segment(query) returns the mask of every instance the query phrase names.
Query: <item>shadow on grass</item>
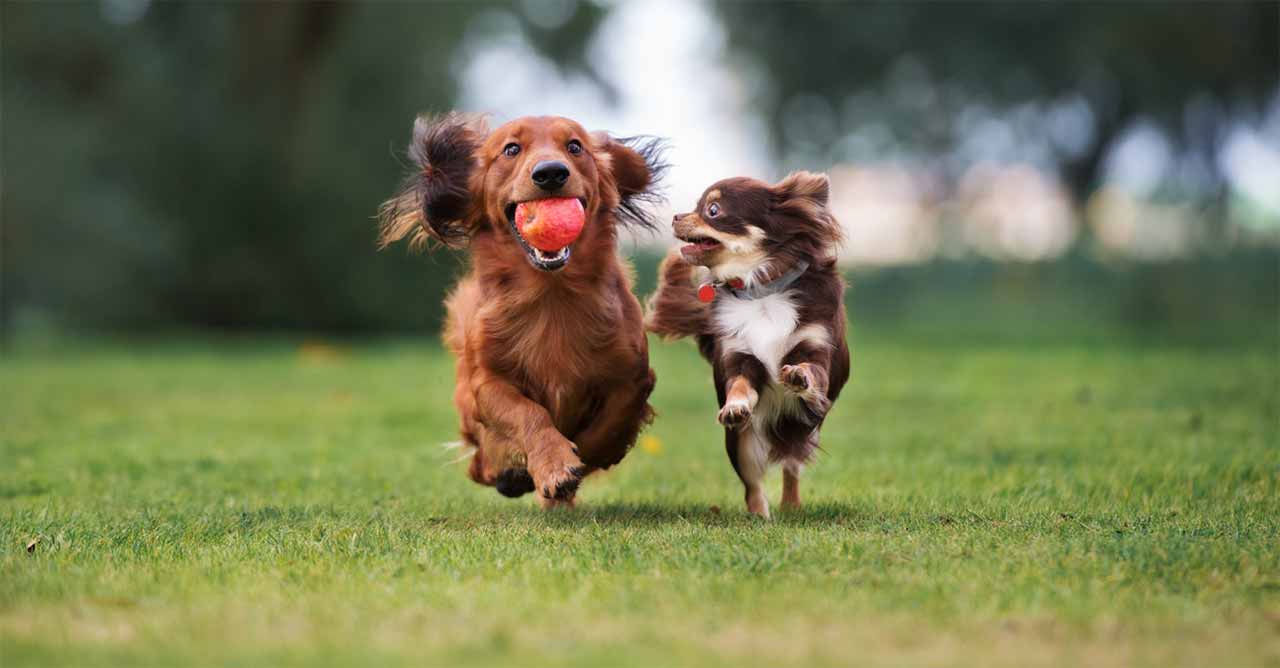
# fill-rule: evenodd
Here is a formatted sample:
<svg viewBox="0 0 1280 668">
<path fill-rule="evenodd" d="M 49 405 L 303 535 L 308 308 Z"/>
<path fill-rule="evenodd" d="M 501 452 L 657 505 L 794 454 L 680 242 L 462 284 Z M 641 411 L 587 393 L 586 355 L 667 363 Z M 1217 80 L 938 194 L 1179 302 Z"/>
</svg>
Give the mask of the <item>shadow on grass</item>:
<svg viewBox="0 0 1280 668">
<path fill-rule="evenodd" d="M 743 506 L 719 507 L 699 504 L 607 503 L 566 510 L 543 511 L 530 507 L 523 509 L 518 517 L 510 513 L 498 512 L 482 517 L 466 518 L 468 523 L 481 525 L 491 523 L 509 524 L 514 520 L 558 528 L 585 528 L 596 524 L 634 528 L 658 528 L 681 525 L 719 527 L 764 528 L 769 527 L 838 529 L 888 533 L 929 530 L 1059 531 L 1063 529 L 1102 532 L 1116 528 L 1117 518 L 1086 513 L 1076 514 L 1042 508 L 1024 513 L 993 512 L 979 502 L 957 499 L 952 502 L 926 508 L 919 508 L 827 501 L 807 504 L 797 510 L 772 509 L 772 520 L 765 520 L 749 514 Z M 1157 524 L 1168 521 L 1172 516 L 1155 518 L 1134 516 L 1123 522 Z"/>
<path fill-rule="evenodd" d="M 456 502 L 422 515 L 414 508 L 405 508 L 389 515 L 375 513 L 374 517 L 362 517 L 359 512 L 348 510 L 332 511 L 347 521 L 358 523 L 374 519 L 398 525 L 417 525 L 430 530 L 463 531 L 511 527 L 519 525 L 569 530 L 585 530 L 595 527 L 638 529 L 657 529 L 689 527 L 759 529 L 768 528 L 838 528 L 855 531 L 892 532 L 947 528 L 1046 527 L 1061 519 L 1049 512 L 1016 517 L 1005 514 L 992 518 L 975 511 L 980 505 L 961 500 L 934 508 L 887 507 L 872 503 L 825 501 L 809 503 L 796 510 L 772 509 L 772 520 L 764 520 L 748 513 L 742 504 L 719 506 L 700 503 L 623 502 L 586 503 L 573 509 L 542 510 L 532 503 L 509 503 L 471 505 Z M 314 521 L 326 521 L 324 516 L 315 514 L 318 509 L 306 509 L 303 515 L 314 515 Z M 300 519 L 295 510 L 284 514 L 286 522 Z"/>
<path fill-rule="evenodd" d="M 765 525 L 771 523 L 747 513 L 742 506 L 721 507 L 698 504 L 619 503 L 615 502 L 566 510 L 558 510 L 541 513 L 542 519 L 547 524 L 564 527 L 592 524 L 624 524 L 630 526 L 657 526 L 683 524 L 697 524 L 713 526 L 750 525 Z M 800 509 L 785 511 L 774 508 L 771 524 L 789 526 L 832 525 L 860 525 L 875 524 L 887 519 L 871 509 L 842 503 L 819 503 L 804 506 Z"/>
<path fill-rule="evenodd" d="M 34 510 L 19 511 L 13 518 L 16 533 L 51 537 L 65 531 L 80 542 L 103 539 L 115 546 L 161 543 L 207 542 L 225 539 L 229 535 L 297 535 L 316 540 L 343 531 L 361 531 L 370 536 L 401 533 L 418 534 L 441 532 L 459 534 L 521 526 L 574 532 L 607 529 L 669 530 L 683 527 L 753 531 L 773 529 L 828 529 L 882 533 L 929 530 L 1052 530 L 1063 527 L 1073 530 L 1101 531 L 1113 524 L 1115 519 L 1084 517 L 1042 511 L 1018 516 L 985 516 L 971 509 L 973 505 L 963 501 L 929 509 L 842 502 L 815 502 L 793 511 L 775 510 L 770 522 L 748 514 L 739 504 L 727 507 L 687 503 L 664 504 L 656 502 L 587 504 L 578 508 L 544 511 L 531 504 L 474 504 L 456 500 L 441 507 L 407 505 L 396 509 L 336 506 L 327 504 L 273 505 L 233 509 L 213 509 L 193 515 L 175 508 L 149 508 L 132 514 L 110 513 L 111 524 L 87 530 L 77 524 L 85 518 L 46 518 Z"/>
</svg>

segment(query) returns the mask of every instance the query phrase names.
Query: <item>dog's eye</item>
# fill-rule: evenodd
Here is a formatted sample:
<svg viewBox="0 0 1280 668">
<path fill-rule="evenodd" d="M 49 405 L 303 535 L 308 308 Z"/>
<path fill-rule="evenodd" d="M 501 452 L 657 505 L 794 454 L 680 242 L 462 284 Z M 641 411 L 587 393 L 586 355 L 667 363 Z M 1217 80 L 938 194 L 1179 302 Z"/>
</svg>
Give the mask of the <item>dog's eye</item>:
<svg viewBox="0 0 1280 668">
<path fill-rule="evenodd" d="M 513 142 L 506 145 L 503 150 L 503 154 L 509 157 L 513 157 L 519 154 L 521 150 L 521 148 L 519 144 Z"/>
<path fill-rule="evenodd" d="M 577 155 L 581 154 L 582 150 L 582 145 L 578 140 L 574 139 L 569 141 L 567 145 L 567 151 L 572 155 Z"/>
<path fill-rule="evenodd" d="M 720 204 L 714 202 L 707 206 L 707 216 L 713 218 L 719 215 L 720 211 Z"/>
</svg>

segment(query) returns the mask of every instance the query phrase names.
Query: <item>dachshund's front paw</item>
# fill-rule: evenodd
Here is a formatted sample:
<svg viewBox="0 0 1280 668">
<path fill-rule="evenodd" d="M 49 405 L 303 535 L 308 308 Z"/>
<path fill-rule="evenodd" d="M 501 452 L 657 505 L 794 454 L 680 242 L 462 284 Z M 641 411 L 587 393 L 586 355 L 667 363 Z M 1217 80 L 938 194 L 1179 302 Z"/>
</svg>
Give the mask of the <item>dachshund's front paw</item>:
<svg viewBox="0 0 1280 668">
<path fill-rule="evenodd" d="M 752 414 L 752 407 L 745 399 L 737 398 L 732 398 L 726 402 L 717 415 L 717 420 L 725 427 L 732 429 L 740 429 L 748 423 Z"/>
<path fill-rule="evenodd" d="M 539 492 L 543 500 L 566 502 L 572 503 L 586 470 L 584 466 L 578 466 L 554 474 L 545 481 Z"/>
<path fill-rule="evenodd" d="M 582 479 L 588 470 L 578 456 L 576 447 L 569 443 L 567 447 L 550 447 L 542 451 L 536 459 L 538 464 L 536 468 L 531 464 L 540 501 L 544 507 L 552 507 L 558 505 L 571 505 Z"/>
</svg>

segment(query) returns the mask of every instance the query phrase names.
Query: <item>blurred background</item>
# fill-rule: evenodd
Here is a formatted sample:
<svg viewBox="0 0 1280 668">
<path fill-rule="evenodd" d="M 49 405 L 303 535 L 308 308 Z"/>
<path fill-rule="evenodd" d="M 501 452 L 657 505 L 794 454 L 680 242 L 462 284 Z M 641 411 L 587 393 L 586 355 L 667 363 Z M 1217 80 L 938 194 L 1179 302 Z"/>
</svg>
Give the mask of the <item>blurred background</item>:
<svg viewBox="0 0 1280 668">
<path fill-rule="evenodd" d="M 668 214 L 690 209 L 705 185 L 732 174 L 774 179 L 798 168 L 831 172 L 835 213 L 846 228 L 854 330 L 1017 340 L 1071 335 L 1275 343 L 1280 321 L 1280 3 L 749 3 L 534 0 L 500 3 L 186 3 L 104 0 L 99 2 L 2 4 L 2 226 L 0 230 L 0 332 L 8 342 L 62 335 L 276 332 L 336 336 L 431 334 L 440 325 L 442 296 L 465 265 L 458 254 L 374 250 L 375 213 L 404 170 L 403 149 L 416 113 L 454 109 L 489 112 L 496 123 L 525 114 L 561 114 L 619 135 L 652 134 L 671 139 Z M 669 235 L 626 239 L 645 293 Z"/>
</svg>

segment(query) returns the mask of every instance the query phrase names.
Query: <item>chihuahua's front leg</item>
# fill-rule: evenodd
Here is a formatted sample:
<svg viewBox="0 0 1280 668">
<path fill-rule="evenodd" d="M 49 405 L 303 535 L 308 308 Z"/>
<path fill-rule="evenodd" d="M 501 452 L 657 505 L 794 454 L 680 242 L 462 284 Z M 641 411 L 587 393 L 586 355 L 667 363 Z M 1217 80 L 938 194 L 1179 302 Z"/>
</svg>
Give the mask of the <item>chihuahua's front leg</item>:
<svg viewBox="0 0 1280 668">
<path fill-rule="evenodd" d="M 746 353 L 735 352 L 727 355 L 724 360 L 725 400 L 717 416 L 718 421 L 728 429 L 741 429 L 747 425 L 758 401 L 760 392 L 768 377 L 767 371 L 758 358 Z"/>
<path fill-rule="evenodd" d="M 765 518 L 769 518 L 769 509 L 762 485 L 768 466 L 770 446 L 764 433 L 753 427 L 751 417 L 759 398 L 759 394 L 768 380 L 768 372 L 759 359 L 749 354 L 737 352 L 728 354 L 724 360 L 725 400 L 717 418 L 726 430 L 728 456 L 744 487 L 746 505 L 749 512 Z"/>
</svg>

